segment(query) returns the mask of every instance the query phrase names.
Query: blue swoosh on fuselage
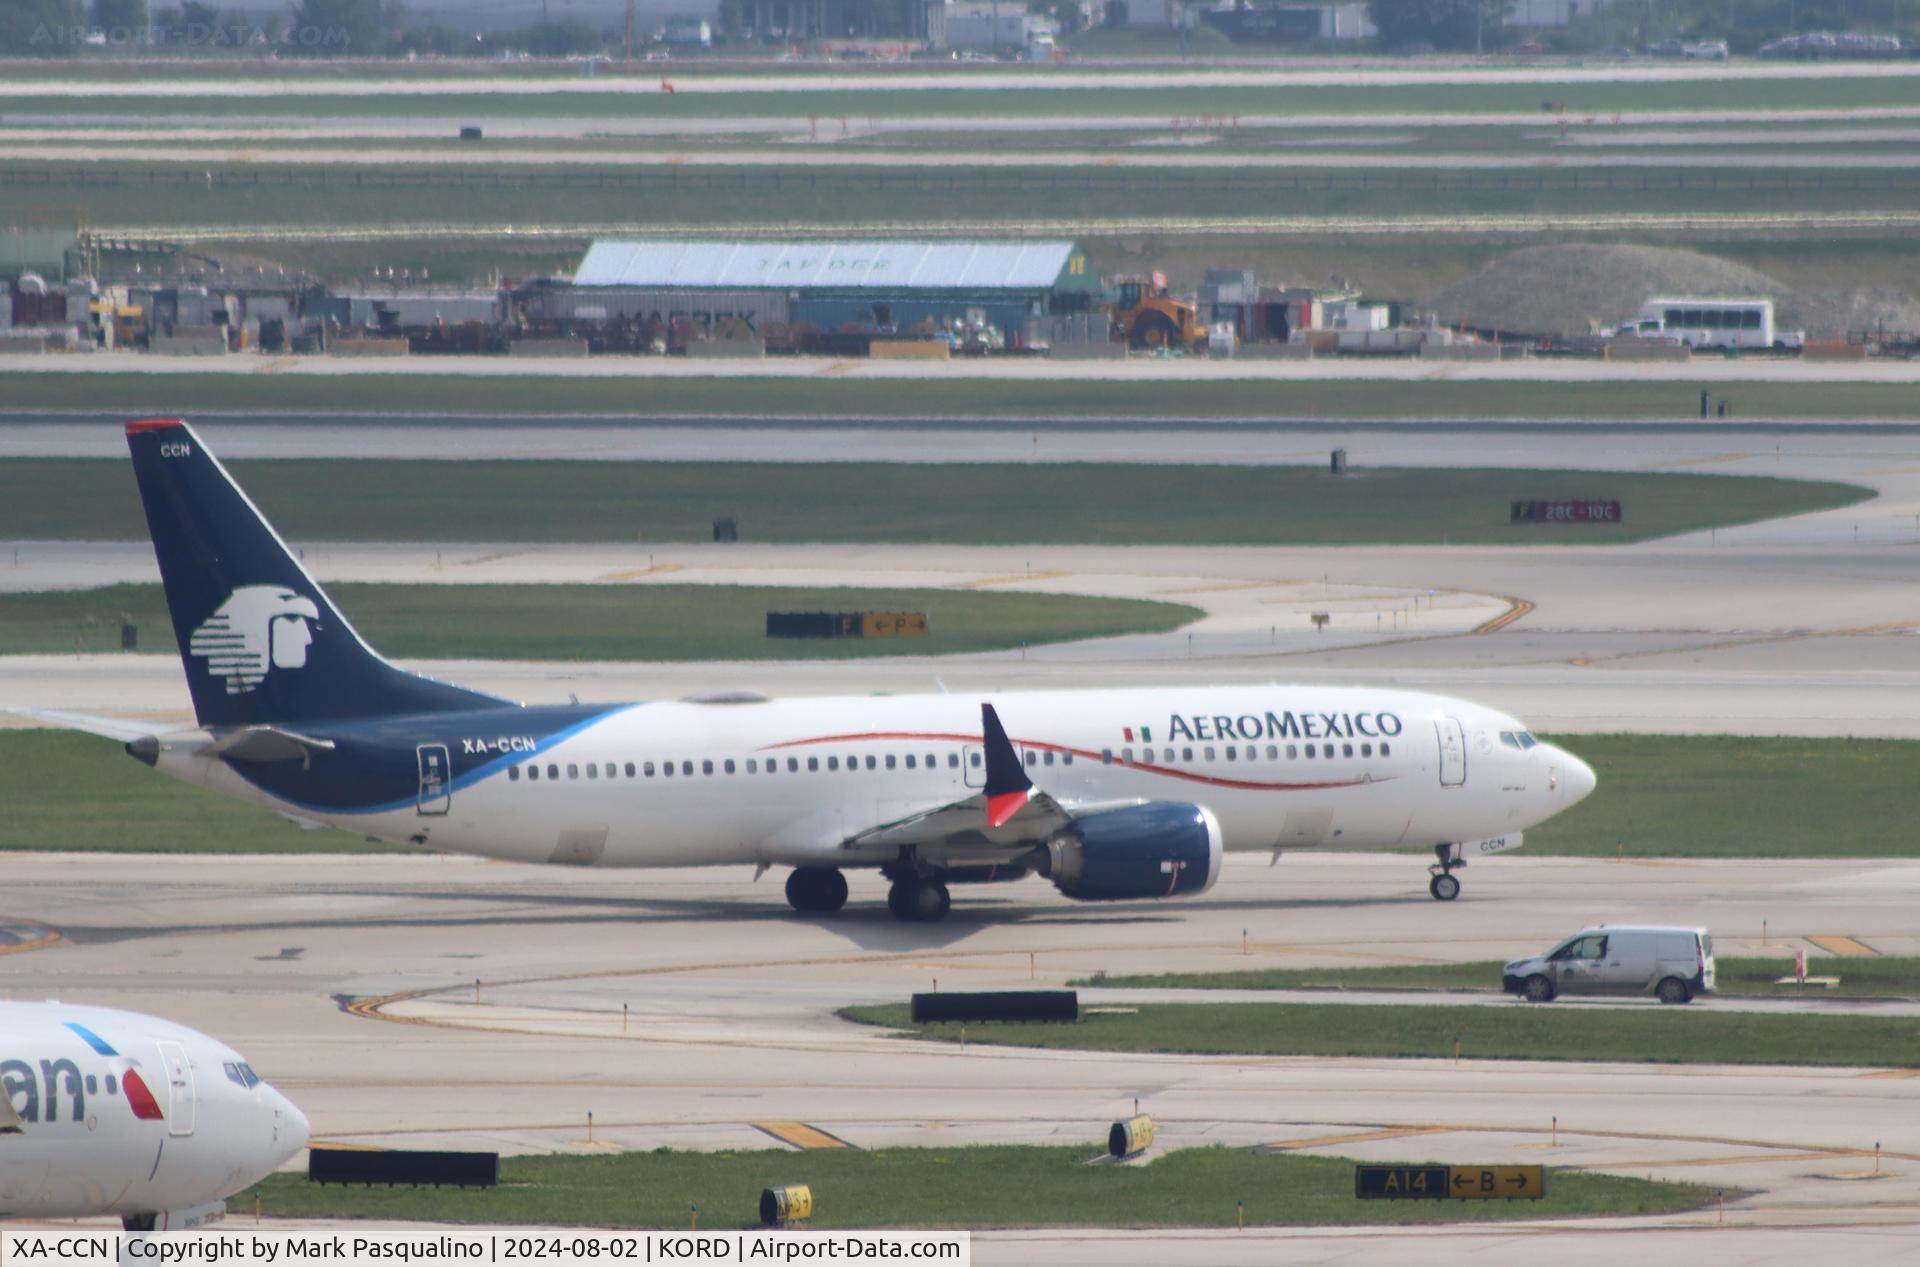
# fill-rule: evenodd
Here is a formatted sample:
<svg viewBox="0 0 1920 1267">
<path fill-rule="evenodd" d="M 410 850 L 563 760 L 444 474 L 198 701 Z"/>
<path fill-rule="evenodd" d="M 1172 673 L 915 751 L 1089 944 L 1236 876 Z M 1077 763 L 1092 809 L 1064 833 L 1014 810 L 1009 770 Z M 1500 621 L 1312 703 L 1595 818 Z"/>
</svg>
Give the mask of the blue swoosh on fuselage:
<svg viewBox="0 0 1920 1267">
<path fill-rule="evenodd" d="M 510 767 L 534 758 L 611 717 L 645 705 L 638 703 L 613 706 L 543 706 L 383 719 L 305 730 L 314 737 L 333 740 L 334 751 L 314 754 L 311 761 L 249 762 L 229 759 L 226 764 L 250 784 L 293 807 L 317 813 L 365 815 L 398 811 L 418 806 L 420 789 L 418 749 L 424 745 L 446 745 L 452 772 L 449 791 L 458 792 Z M 462 739 L 503 736 L 531 741 L 527 748 L 505 752 L 463 753 Z"/>
</svg>

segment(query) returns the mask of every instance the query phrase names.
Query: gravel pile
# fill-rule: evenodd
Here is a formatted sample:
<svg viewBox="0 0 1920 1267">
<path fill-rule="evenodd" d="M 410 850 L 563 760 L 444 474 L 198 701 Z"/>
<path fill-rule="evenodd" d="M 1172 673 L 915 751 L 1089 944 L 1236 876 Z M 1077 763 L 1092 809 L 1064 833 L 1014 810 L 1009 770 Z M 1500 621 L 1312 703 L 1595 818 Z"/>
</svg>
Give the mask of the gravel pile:
<svg viewBox="0 0 1920 1267">
<path fill-rule="evenodd" d="M 1795 289 L 1765 273 L 1731 261 L 1680 249 L 1623 245 L 1566 244 L 1525 248 L 1494 260 L 1471 277 L 1447 288 L 1433 298 L 1431 306 L 1444 324 L 1540 335 L 1575 336 L 1588 334 L 1590 321 L 1610 325 L 1630 319 L 1647 299 L 1657 295 L 1716 296 L 1775 299 L 1780 329 L 1803 329 L 1816 340 L 1869 330 L 1920 331 L 1920 301 L 1905 292 L 1882 288 L 1844 289 Z"/>
</svg>

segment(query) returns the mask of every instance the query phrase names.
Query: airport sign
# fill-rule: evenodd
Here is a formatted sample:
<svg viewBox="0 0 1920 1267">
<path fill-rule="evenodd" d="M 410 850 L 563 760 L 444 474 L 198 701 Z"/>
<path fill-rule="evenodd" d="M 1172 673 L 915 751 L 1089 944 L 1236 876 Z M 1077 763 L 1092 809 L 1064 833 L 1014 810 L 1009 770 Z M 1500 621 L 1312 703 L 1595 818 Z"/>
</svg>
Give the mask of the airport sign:
<svg viewBox="0 0 1920 1267">
<path fill-rule="evenodd" d="M 1358 1165 L 1355 1169 L 1355 1194 L 1357 1199 L 1541 1199 L 1546 1195 L 1544 1166 L 1420 1166 Z"/>
</svg>

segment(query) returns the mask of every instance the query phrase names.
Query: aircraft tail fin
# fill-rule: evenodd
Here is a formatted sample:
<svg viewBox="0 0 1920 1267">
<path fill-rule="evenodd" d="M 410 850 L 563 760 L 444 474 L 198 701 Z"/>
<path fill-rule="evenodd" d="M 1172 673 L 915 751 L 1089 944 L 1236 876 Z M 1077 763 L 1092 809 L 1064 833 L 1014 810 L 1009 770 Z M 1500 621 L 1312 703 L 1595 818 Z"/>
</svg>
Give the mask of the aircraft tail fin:
<svg viewBox="0 0 1920 1267">
<path fill-rule="evenodd" d="M 363 641 L 193 429 L 178 418 L 128 421 L 126 433 L 197 718 L 202 726 L 237 726 L 499 708 L 505 701 L 403 671 L 385 661 Z"/>
</svg>

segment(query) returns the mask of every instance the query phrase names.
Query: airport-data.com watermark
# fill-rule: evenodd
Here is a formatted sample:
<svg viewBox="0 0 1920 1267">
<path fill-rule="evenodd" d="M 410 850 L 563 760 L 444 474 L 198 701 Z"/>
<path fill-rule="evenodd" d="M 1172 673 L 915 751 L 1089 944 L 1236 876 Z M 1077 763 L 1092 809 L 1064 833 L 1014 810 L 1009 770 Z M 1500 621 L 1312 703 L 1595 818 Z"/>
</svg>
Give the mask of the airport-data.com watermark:
<svg viewBox="0 0 1920 1267">
<path fill-rule="evenodd" d="M 143 47 L 210 48 L 273 48 L 340 52 L 348 50 L 353 40 L 349 29 L 309 24 L 267 26 L 250 22 L 225 20 L 213 23 L 157 23 L 134 26 L 76 26 L 40 24 L 30 38 L 30 45 L 38 50 Z"/>
</svg>

